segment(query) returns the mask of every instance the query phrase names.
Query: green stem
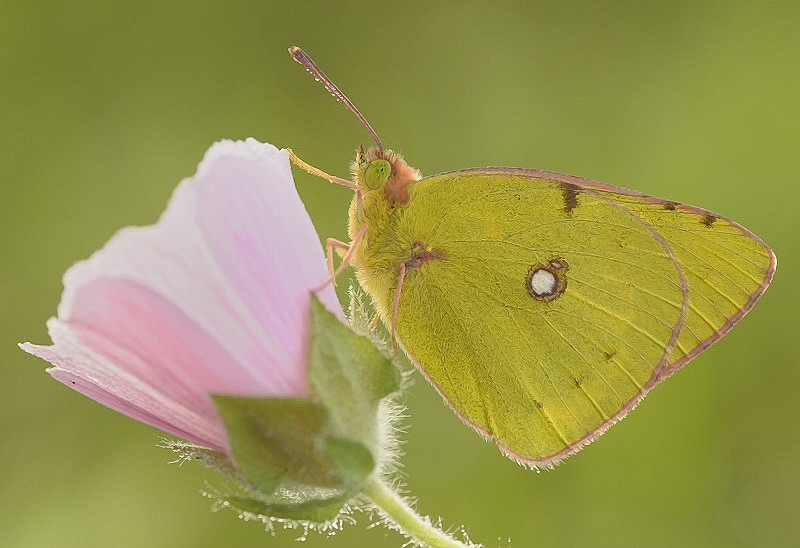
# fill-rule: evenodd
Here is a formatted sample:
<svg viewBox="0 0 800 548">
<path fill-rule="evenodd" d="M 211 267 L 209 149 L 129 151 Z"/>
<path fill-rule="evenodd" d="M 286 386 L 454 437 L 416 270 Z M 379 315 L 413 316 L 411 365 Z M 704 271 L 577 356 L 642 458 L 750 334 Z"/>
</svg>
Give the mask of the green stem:
<svg viewBox="0 0 800 548">
<path fill-rule="evenodd" d="M 418 514 L 395 492 L 388 487 L 379 479 L 373 476 L 363 487 L 362 492 L 377 508 L 383 515 L 397 525 L 402 533 L 413 540 L 424 543 L 433 548 L 464 548 L 475 545 L 464 543 L 453 538 L 432 524 L 430 520 Z"/>
</svg>

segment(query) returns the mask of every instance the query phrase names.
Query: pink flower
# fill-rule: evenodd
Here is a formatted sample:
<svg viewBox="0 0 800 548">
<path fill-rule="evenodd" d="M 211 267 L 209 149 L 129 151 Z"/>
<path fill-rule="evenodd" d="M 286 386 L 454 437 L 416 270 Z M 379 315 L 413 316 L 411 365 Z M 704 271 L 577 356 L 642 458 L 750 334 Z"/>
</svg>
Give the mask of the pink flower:
<svg viewBox="0 0 800 548">
<path fill-rule="evenodd" d="M 309 331 L 310 291 L 323 285 L 329 276 L 321 244 L 294 186 L 287 151 L 249 139 L 243 142 L 222 141 L 209 148 L 195 175 L 178 185 L 164 213 L 156 225 L 124 228 L 89 259 L 73 265 L 64 276 L 64 289 L 57 316 L 47 321 L 52 347 L 23 343 L 21 348 L 52 363 L 49 373 L 64 384 L 117 411 L 169 433 L 219 451 L 231 452 L 225 431 L 209 393 L 248 396 L 308 396 L 307 361 Z M 343 315 L 331 284 L 317 294 L 328 309 Z"/>
</svg>

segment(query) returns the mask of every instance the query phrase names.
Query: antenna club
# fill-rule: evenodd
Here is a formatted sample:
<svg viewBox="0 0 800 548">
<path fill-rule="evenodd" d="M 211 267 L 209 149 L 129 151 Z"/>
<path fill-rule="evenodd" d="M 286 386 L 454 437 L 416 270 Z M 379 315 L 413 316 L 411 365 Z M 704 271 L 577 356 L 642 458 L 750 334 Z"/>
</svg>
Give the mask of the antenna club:
<svg viewBox="0 0 800 548">
<path fill-rule="evenodd" d="M 299 47 L 295 46 L 291 46 L 288 50 L 293 59 L 297 62 L 305 66 L 309 63 L 313 64 L 309 56 Z"/>
</svg>

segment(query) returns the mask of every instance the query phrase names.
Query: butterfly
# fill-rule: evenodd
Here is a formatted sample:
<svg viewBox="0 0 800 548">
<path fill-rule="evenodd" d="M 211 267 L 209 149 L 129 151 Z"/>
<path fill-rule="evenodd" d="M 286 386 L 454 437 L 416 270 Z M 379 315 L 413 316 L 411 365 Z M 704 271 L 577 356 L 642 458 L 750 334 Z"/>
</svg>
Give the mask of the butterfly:
<svg viewBox="0 0 800 548">
<path fill-rule="evenodd" d="M 760 238 L 737 223 L 707 210 L 568 175 L 531 169 L 493 167 L 458 170 L 424 178 L 398 154 L 385 148 L 361 113 L 302 50 L 291 47 L 290 54 L 355 115 L 377 144 L 367 151 L 360 147 L 352 166 L 353 182 L 328 175 L 290 154 L 301 168 L 356 190 L 349 211 L 349 244 L 329 239 L 329 262 L 333 271 L 330 249 L 339 247 L 345 257 L 336 274 L 348 264 L 354 267 L 358 282 L 372 298 L 379 315 L 396 342 L 464 422 L 495 442 L 506 455 L 528 467 L 548 467 L 579 450 L 636 407 L 646 393 L 720 338 L 750 310 L 769 285 L 777 265 L 774 253 Z"/>
</svg>

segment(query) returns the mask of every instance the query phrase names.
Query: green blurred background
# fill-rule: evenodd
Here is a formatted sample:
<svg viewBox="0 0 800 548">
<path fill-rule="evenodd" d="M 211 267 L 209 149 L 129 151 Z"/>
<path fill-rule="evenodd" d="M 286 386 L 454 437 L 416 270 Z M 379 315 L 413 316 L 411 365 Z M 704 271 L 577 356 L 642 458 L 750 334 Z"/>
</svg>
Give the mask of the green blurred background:
<svg viewBox="0 0 800 548">
<path fill-rule="evenodd" d="M 0 545 L 9 547 L 196 546 L 296 546 L 297 531 L 265 533 L 260 523 L 242 523 L 232 511 L 210 512 L 210 502 L 197 493 L 215 476 L 198 465 L 170 466 L 171 454 L 155 447 L 157 432 L 106 409 L 49 379 L 44 363 L 16 349 L 17 341 L 46 342 L 45 319 L 56 312 L 63 270 L 102 245 L 120 226 L 155 222 L 177 181 L 192 174 L 207 147 L 216 139 L 253 136 L 296 151 L 319 168 L 345 176 L 355 146 L 369 141 L 363 129 L 286 54 L 289 45 L 302 45 L 366 114 L 387 145 L 397 148 L 425 174 L 483 165 L 535 167 L 574 174 L 711 209 L 745 224 L 775 248 L 780 261 L 775 283 L 755 309 L 731 334 L 650 395 L 640 408 L 596 443 L 554 470 L 538 474 L 518 467 L 461 424 L 420 377 L 410 394 L 404 478 L 423 511 L 443 516 L 446 524 L 465 524 L 474 540 L 498 547 L 561 546 L 785 546 L 800 540 L 800 414 L 797 339 L 800 221 L 796 208 L 800 115 L 800 2 L 541 2 L 411 2 L 392 4 L 356 2 L 91 1 L 45 2 L 4 1 L 0 23 L 0 412 L 3 440 L 0 474 Z M 350 192 L 298 172 L 296 182 L 321 236 L 343 238 Z M 360 517 L 332 540 L 310 533 L 306 546 L 399 546 L 403 540 Z"/>
</svg>

